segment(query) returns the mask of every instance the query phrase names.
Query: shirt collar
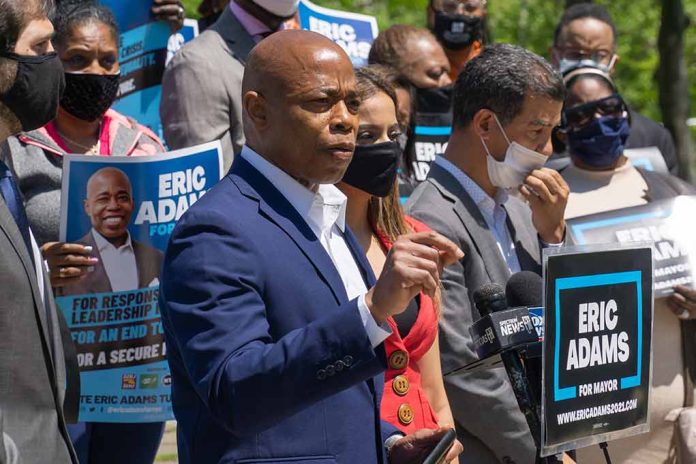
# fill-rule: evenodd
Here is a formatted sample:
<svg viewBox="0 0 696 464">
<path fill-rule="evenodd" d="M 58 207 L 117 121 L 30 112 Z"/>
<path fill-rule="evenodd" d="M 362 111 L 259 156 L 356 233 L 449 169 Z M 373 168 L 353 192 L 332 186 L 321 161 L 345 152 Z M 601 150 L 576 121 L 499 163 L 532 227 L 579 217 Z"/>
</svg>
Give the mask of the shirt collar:
<svg viewBox="0 0 696 464">
<path fill-rule="evenodd" d="M 250 36 L 255 39 L 258 37 L 263 37 L 263 35 L 274 32 L 265 24 L 238 5 L 235 0 L 230 0 L 230 9 L 232 13 Z"/>
<path fill-rule="evenodd" d="M 447 171 L 457 179 L 467 193 L 479 208 L 484 208 L 491 211 L 495 206 L 503 205 L 508 199 L 508 194 L 505 189 L 497 188 L 495 197 L 491 198 L 484 190 L 461 169 L 442 156 L 437 156 L 434 162 L 439 166 Z"/>
<path fill-rule="evenodd" d="M 347 198 L 340 190 L 333 185 L 324 184 L 319 186 L 316 193 L 306 188 L 285 172 L 264 158 L 248 146 L 243 146 L 241 156 L 263 175 L 290 203 L 309 225 L 313 225 L 320 230 L 324 231 L 335 223 L 341 230 L 345 231 L 345 222 Z"/>
<path fill-rule="evenodd" d="M 93 228 L 92 227 L 91 232 L 98 249 L 101 252 L 105 250 L 110 247 L 117 250 L 121 250 L 128 247 L 132 252 L 133 248 L 130 233 L 128 233 L 126 243 L 122 246 L 118 248 L 112 245 L 109 241 Z"/>
</svg>

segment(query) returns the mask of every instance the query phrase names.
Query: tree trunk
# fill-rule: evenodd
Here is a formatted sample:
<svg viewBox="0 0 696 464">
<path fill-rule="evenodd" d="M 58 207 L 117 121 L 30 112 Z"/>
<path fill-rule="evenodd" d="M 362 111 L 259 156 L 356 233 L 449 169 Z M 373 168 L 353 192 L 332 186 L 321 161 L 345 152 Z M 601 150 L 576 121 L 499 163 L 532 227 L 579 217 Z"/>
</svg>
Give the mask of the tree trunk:
<svg viewBox="0 0 696 464">
<path fill-rule="evenodd" d="M 687 69 L 684 57 L 684 33 L 689 24 L 689 19 L 684 10 L 682 0 L 661 0 L 662 6 L 661 24 L 659 33 L 658 44 L 660 59 L 657 75 L 659 90 L 659 100 L 664 124 L 674 138 L 678 159 L 680 176 L 688 181 L 692 179 L 691 171 L 692 143 L 691 136 L 686 121 L 689 115 L 689 94 Z"/>
</svg>

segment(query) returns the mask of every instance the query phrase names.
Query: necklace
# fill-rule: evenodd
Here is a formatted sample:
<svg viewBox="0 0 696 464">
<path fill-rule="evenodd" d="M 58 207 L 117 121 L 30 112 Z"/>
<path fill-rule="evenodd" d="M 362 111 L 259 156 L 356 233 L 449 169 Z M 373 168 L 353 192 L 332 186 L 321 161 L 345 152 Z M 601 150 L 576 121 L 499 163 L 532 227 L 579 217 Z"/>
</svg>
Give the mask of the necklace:
<svg viewBox="0 0 696 464">
<path fill-rule="evenodd" d="M 59 130 L 57 126 L 54 126 L 59 135 L 66 141 L 71 144 L 80 148 L 86 150 L 86 154 L 94 154 L 99 153 L 100 149 L 100 137 L 98 136 L 95 144 L 91 146 L 80 143 L 66 136 L 63 132 Z M 101 122 L 99 126 L 98 134 L 101 134 Z"/>
</svg>

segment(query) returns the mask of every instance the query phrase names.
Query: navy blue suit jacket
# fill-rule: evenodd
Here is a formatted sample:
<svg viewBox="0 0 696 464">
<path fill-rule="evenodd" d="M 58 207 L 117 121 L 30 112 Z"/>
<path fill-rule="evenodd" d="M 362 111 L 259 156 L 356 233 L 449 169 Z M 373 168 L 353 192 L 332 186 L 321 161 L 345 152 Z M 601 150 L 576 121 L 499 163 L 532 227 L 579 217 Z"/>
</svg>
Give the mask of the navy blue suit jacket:
<svg viewBox="0 0 696 464">
<path fill-rule="evenodd" d="M 173 382 L 172 391 L 177 426 L 180 463 L 327 463 L 364 464 L 385 462 L 383 442 L 395 429 L 380 421 L 379 406 L 386 365 L 382 346 L 373 349 L 363 326 L 355 300 L 349 302 L 339 273 L 314 233 L 280 192 L 242 157 L 237 157 L 228 175 L 189 209 L 176 226 L 166 253 L 161 280 L 160 303 Z M 375 282 L 368 263 L 352 232 L 346 231 L 346 238 L 369 287 Z"/>
</svg>

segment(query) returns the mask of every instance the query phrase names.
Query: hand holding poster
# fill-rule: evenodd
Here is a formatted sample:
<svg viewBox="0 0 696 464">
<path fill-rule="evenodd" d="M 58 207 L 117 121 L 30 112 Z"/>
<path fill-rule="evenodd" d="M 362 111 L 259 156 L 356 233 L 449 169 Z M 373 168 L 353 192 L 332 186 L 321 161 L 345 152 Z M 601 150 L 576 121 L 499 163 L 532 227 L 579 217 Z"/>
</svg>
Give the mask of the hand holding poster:
<svg viewBox="0 0 696 464">
<path fill-rule="evenodd" d="M 542 457 L 648 431 L 648 411 L 651 371 L 653 298 L 652 293 L 652 249 L 647 245 L 620 248 L 595 248 L 544 250 L 545 307 L 543 353 L 542 418 Z"/>
<path fill-rule="evenodd" d="M 198 36 L 198 23 L 194 20 L 185 20 L 183 28 L 172 35 L 168 22 L 156 21 L 151 12 L 153 2 L 140 0 L 100 0 L 100 3 L 111 9 L 117 21 L 120 33 L 119 44 L 119 60 L 121 76 L 118 97 L 113 107 L 116 111 L 136 119 L 139 123 L 147 126 L 161 138 L 162 134 L 159 110 L 161 95 L 161 84 L 165 66 L 182 45 Z"/>
<path fill-rule="evenodd" d="M 367 60 L 372 43 L 379 33 L 376 19 L 372 16 L 335 10 L 318 6 L 307 0 L 301 0 L 299 5 L 298 14 L 301 29 L 313 31 L 321 34 L 332 40 L 343 48 L 349 56 L 355 67 L 361 67 L 367 65 Z"/>
<path fill-rule="evenodd" d="M 56 302 L 64 313 L 76 345 L 81 375 L 80 420 L 90 422 L 157 422 L 172 419 L 170 391 L 171 378 L 166 358 L 166 350 L 158 304 L 159 274 L 167 242 L 176 222 L 188 208 L 218 182 L 222 175 L 222 157 L 219 141 L 188 149 L 147 157 L 106 157 L 73 155 L 64 158 L 60 241 L 86 245 L 97 260 L 91 272 L 76 282 L 60 288 Z"/>
<path fill-rule="evenodd" d="M 696 197 L 682 196 L 668 200 L 656 201 L 645 205 L 571 219 L 567 221 L 572 241 L 578 245 L 608 243 L 617 243 L 624 244 L 651 240 L 654 244 L 655 267 L 654 274 L 655 297 L 659 298 L 671 294 L 673 285 L 693 285 L 694 281 L 693 269 L 696 256 L 696 241 L 693 237 L 696 229 Z"/>
</svg>

